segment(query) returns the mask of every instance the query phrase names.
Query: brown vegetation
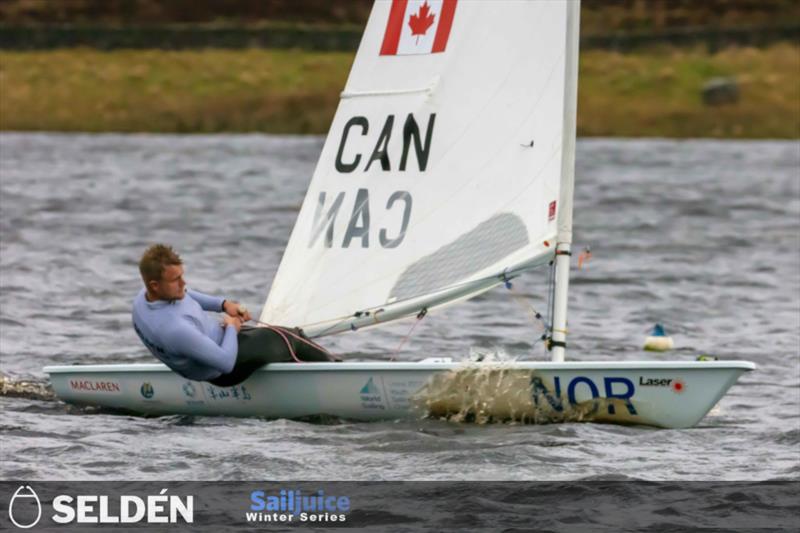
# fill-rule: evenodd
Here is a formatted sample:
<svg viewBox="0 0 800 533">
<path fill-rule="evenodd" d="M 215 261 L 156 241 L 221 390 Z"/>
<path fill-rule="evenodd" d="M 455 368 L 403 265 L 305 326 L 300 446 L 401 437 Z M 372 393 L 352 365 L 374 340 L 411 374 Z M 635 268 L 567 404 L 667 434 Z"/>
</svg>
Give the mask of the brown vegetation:
<svg viewBox="0 0 800 533">
<path fill-rule="evenodd" d="M 151 25 L 181 23 L 219 23 L 252 24 L 278 21 L 338 25 L 365 25 L 373 0 L 98 0 L 3 0 L 0 4 L 0 22 L 10 24 L 53 24 L 76 23 L 126 25 Z M 728 27 L 800 24 L 800 3 L 796 0 L 582 0 L 582 28 L 585 34 L 605 34 L 622 31 L 660 31 L 689 27 Z"/>
</svg>

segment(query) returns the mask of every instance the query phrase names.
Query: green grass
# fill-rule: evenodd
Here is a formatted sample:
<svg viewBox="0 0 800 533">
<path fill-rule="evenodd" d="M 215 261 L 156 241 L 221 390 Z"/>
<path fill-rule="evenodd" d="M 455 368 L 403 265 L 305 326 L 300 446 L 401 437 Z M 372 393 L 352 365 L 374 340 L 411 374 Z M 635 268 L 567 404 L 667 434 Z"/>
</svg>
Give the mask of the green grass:
<svg viewBox="0 0 800 533">
<path fill-rule="evenodd" d="M 731 48 L 710 55 L 703 49 L 662 49 L 634 54 L 621 54 L 605 51 L 590 51 L 581 55 L 579 102 L 579 135 L 598 135 L 681 137 L 800 138 L 800 47 L 782 44 L 765 49 Z M 703 104 L 700 90 L 704 83 L 717 76 L 729 76 L 738 79 L 741 97 L 737 103 L 724 106 L 710 107 Z"/>
<path fill-rule="evenodd" d="M 248 50 L 235 52 L 218 50 L 178 52 L 160 51 L 129 51 L 105 52 L 84 49 L 25 53 L 0 52 L 0 130 L 191 132 L 255 131 L 308 133 L 326 131 L 352 60 L 350 53 L 315 54 L 291 51 Z"/>
<path fill-rule="evenodd" d="M 328 128 L 352 61 L 352 54 L 273 50 L 139 51 L 104 52 L 86 49 L 35 52 L 0 52 L 0 129 L 20 131 L 150 132 L 230 132 L 325 133 Z M 800 138 L 800 46 L 783 44 L 764 49 L 732 48 L 711 55 L 703 49 L 655 49 L 629 54 L 592 50 L 581 54 L 578 131 L 581 136 L 615 136 Z M 728 106 L 708 107 L 703 104 L 699 90 L 708 79 L 718 76 L 735 76 L 740 83 L 740 102 Z"/>
</svg>

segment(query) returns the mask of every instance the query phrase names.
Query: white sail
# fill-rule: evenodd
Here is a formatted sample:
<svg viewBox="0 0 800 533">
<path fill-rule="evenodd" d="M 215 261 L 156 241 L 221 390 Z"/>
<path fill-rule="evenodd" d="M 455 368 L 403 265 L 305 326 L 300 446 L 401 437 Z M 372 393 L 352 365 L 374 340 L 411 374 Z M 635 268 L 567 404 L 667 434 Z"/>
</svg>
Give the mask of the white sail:
<svg viewBox="0 0 800 533">
<path fill-rule="evenodd" d="M 393 0 L 375 4 L 302 208 L 261 316 L 261 321 L 303 326 L 311 334 L 325 334 L 409 315 L 483 292 L 523 269 L 552 259 L 558 231 L 564 139 L 568 3 L 564 1 L 519 1 Z"/>
</svg>

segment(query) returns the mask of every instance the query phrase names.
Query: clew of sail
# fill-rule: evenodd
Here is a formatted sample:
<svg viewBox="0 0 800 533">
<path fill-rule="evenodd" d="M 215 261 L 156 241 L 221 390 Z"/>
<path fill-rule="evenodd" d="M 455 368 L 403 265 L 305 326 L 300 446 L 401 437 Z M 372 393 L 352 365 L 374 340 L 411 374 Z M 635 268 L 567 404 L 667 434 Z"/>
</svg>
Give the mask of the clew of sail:
<svg viewBox="0 0 800 533">
<path fill-rule="evenodd" d="M 375 4 L 299 215 L 261 316 L 261 321 L 302 326 L 311 335 L 322 335 L 414 315 L 420 311 L 472 297 L 525 270 L 552 260 L 558 231 L 564 135 L 566 43 L 568 1 L 519 1 L 393 0 Z"/>
</svg>

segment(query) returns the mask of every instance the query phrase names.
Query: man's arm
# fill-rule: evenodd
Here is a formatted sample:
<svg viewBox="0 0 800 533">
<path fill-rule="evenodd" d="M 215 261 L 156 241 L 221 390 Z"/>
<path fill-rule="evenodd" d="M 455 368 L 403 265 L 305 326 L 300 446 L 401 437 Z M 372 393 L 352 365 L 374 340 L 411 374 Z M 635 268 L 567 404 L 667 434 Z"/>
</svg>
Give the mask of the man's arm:
<svg viewBox="0 0 800 533">
<path fill-rule="evenodd" d="M 199 303 L 202 309 L 206 311 L 221 312 L 228 314 L 230 316 L 240 318 L 246 322 L 252 319 L 251 315 L 247 309 L 236 302 L 204 294 L 191 289 L 187 289 L 187 294 Z"/>
<path fill-rule="evenodd" d="M 211 296 L 192 289 L 187 289 L 187 294 L 193 299 L 198 302 L 203 310 L 215 312 L 224 312 L 223 305 L 224 299 L 219 297 Z"/>
<path fill-rule="evenodd" d="M 196 362 L 213 368 L 225 374 L 231 372 L 236 362 L 238 348 L 237 329 L 233 324 L 228 324 L 225 329 L 222 344 L 218 345 L 199 330 L 183 320 L 178 320 L 168 330 L 164 331 L 164 337 L 168 344 L 170 350 L 176 353 L 187 357 Z"/>
</svg>

